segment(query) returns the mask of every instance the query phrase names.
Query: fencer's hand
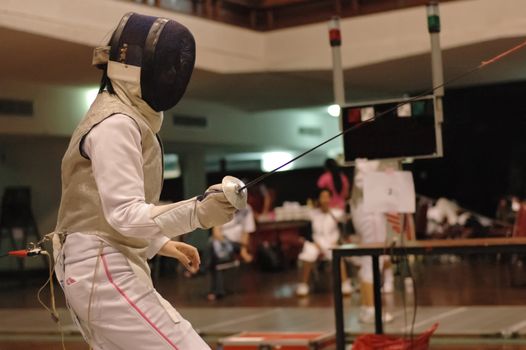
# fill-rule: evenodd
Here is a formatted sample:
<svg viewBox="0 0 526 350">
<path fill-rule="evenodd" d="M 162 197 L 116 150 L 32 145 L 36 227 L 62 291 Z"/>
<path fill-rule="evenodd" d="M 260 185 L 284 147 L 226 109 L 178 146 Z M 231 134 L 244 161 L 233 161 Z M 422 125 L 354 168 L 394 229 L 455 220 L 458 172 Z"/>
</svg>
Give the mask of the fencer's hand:
<svg viewBox="0 0 526 350">
<path fill-rule="evenodd" d="M 192 246 L 182 242 L 173 241 L 169 241 L 160 249 L 159 254 L 165 256 L 171 257 L 177 259 L 186 269 L 192 273 L 196 273 L 199 269 L 200 263 L 200 257 L 197 249 Z"/>
<path fill-rule="evenodd" d="M 222 184 L 217 184 L 208 188 L 203 196 L 199 197 L 197 203 L 197 217 L 200 223 L 203 228 L 209 228 L 222 225 L 232 220 L 236 209 L 227 199 L 222 189 Z"/>
</svg>

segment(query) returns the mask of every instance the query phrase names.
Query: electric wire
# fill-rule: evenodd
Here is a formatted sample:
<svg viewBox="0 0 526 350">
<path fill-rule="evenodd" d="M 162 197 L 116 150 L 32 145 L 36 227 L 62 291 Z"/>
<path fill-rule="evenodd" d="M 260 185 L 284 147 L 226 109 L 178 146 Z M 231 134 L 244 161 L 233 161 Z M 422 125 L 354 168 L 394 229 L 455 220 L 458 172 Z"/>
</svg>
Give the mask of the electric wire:
<svg viewBox="0 0 526 350">
<path fill-rule="evenodd" d="M 401 299 L 402 299 L 402 305 L 404 317 L 404 330 L 403 339 L 409 338 L 410 342 L 410 347 L 407 349 L 413 349 L 415 345 L 414 342 L 414 328 L 416 320 L 418 305 L 416 282 L 414 274 L 410 265 L 409 255 L 406 249 L 405 238 L 406 231 L 408 231 L 406 213 L 401 213 L 401 231 L 400 236 L 401 240 L 400 245 L 403 249 L 403 253 L 395 255 L 393 250 L 396 245 L 394 241 L 389 245 L 386 237 L 385 244 L 385 248 L 393 264 L 397 264 L 400 273 L 403 278 L 403 287 Z M 405 278 L 409 278 L 411 281 L 413 300 L 413 311 L 411 319 L 411 324 L 409 330 L 409 335 L 406 333 L 408 328 L 407 311 L 407 298 L 406 293 L 408 293 L 405 283 Z M 407 277 L 405 277 L 405 273 L 407 273 Z"/>
<path fill-rule="evenodd" d="M 445 87 L 472 74 L 477 71 L 494 63 L 512 53 L 526 46 L 526 39 L 523 42 L 489 59 L 483 61 L 478 65 L 446 81 L 427 90 L 422 93 L 410 98 L 383 112 L 376 114 L 370 119 L 363 121 L 348 128 L 333 136 L 319 144 L 303 152 L 299 155 L 290 160 L 267 173 L 264 174 L 237 189 L 237 193 L 262 181 L 276 172 L 281 169 L 301 158 L 335 139 L 376 120 L 396 110 L 403 105 L 414 101 L 431 94 L 436 90 L 440 88 Z"/>
<path fill-rule="evenodd" d="M 411 285 L 413 298 L 413 312 L 412 316 L 410 332 L 411 348 L 412 349 L 414 345 L 414 327 L 416 322 L 417 308 L 418 310 L 417 299 L 417 293 L 416 282 L 415 277 L 412 270 L 409 259 L 409 254 L 407 253 L 404 236 L 407 229 L 407 225 L 406 214 L 402 214 L 402 233 L 401 237 L 402 241 L 401 247 L 402 246 L 404 250 L 404 253 L 402 257 L 402 262 L 407 270 L 408 277 L 411 281 Z M 404 316 L 406 312 L 405 295 L 408 292 L 405 283 L 405 277 L 404 279 L 404 289 L 403 293 L 404 303 Z"/>
<path fill-rule="evenodd" d="M 95 267 L 92 278 L 92 283 L 88 303 L 87 327 L 88 332 L 90 336 L 90 340 L 89 349 L 92 350 L 93 348 L 92 342 L 94 338 L 93 333 L 91 326 L 91 313 L 93 301 L 94 294 L 96 289 L 96 283 L 97 275 L 100 265 L 100 261 L 103 254 L 104 244 L 101 240 L 99 247 Z"/>
<path fill-rule="evenodd" d="M 49 275 L 46 281 L 39 289 L 37 293 L 37 299 L 41 306 L 45 309 L 50 313 L 53 320 L 57 325 L 59 329 L 61 340 L 62 349 L 66 350 L 64 332 L 61 322 L 59 314 L 56 308 L 55 297 L 54 282 L 53 278 L 54 272 L 54 265 L 50 255 L 47 251 L 43 250 L 41 254 L 46 256 L 48 260 L 49 271 Z M 41 295 L 43 291 L 48 284 L 50 288 L 50 306 L 46 305 L 42 300 Z"/>
</svg>

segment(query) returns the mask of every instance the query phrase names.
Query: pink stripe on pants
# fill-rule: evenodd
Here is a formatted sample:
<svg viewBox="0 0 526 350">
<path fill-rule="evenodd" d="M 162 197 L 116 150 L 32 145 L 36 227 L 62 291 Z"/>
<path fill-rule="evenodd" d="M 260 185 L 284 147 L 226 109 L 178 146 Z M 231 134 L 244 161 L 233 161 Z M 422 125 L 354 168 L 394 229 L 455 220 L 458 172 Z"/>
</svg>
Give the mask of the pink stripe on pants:
<svg viewBox="0 0 526 350">
<path fill-rule="evenodd" d="M 109 281 L 113 286 L 121 295 L 128 303 L 131 306 L 138 312 L 141 317 L 149 323 L 162 338 L 166 340 L 173 349 L 178 350 L 177 346 L 149 319 L 146 315 L 128 296 L 121 288 L 114 283 L 113 279 L 108 267 L 107 262 L 104 255 L 101 255 L 101 257 L 106 275 Z"/>
</svg>

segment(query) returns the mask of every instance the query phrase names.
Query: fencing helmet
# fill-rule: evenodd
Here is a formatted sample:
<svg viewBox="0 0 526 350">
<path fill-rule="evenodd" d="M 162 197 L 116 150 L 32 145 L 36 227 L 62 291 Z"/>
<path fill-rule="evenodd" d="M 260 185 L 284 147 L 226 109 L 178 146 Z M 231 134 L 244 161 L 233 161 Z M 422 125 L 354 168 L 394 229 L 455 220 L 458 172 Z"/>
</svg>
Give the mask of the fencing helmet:
<svg viewBox="0 0 526 350">
<path fill-rule="evenodd" d="M 110 40 L 109 47 L 97 48 L 94 53 L 93 64 L 102 67 L 107 63 L 107 77 L 111 80 L 123 81 L 140 87 L 140 98 L 146 102 L 152 109 L 158 112 L 167 110 L 175 106 L 184 94 L 192 73 L 195 61 L 195 42 L 193 36 L 187 28 L 178 22 L 164 18 L 147 16 L 134 13 L 128 13 L 121 20 Z M 106 85 L 103 77 L 101 89 Z"/>
</svg>

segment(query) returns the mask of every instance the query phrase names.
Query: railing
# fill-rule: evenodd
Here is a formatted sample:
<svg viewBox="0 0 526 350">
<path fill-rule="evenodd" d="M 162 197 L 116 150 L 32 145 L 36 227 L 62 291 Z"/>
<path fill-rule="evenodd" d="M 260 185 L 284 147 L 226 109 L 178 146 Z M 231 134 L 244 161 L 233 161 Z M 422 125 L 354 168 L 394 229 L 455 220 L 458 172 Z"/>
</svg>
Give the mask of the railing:
<svg viewBox="0 0 526 350">
<path fill-rule="evenodd" d="M 257 30 L 264 31 L 326 21 L 335 15 L 342 17 L 351 17 L 400 9 L 428 4 L 431 0 L 126 0 L 202 17 L 230 24 L 249 28 Z M 459 0 L 440 0 L 441 3 Z"/>
</svg>

